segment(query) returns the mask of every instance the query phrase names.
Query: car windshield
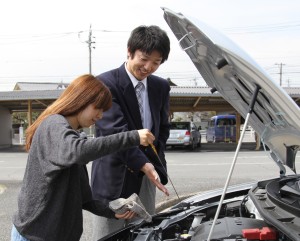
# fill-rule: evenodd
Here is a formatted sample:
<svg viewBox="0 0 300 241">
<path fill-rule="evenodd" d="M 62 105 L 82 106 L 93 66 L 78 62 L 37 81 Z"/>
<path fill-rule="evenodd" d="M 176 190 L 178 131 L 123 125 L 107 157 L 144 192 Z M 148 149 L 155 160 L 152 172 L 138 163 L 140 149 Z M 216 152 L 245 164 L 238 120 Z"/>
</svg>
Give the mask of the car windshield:
<svg viewBox="0 0 300 241">
<path fill-rule="evenodd" d="M 189 130 L 189 123 L 171 123 L 171 129 L 184 130 Z"/>
<path fill-rule="evenodd" d="M 222 126 L 235 125 L 236 123 L 235 124 L 235 119 L 231 119 L 227 118 L 221 119 L 221 118 L 217 120 L 217 124 L 218 126 Z"/>
</svg>

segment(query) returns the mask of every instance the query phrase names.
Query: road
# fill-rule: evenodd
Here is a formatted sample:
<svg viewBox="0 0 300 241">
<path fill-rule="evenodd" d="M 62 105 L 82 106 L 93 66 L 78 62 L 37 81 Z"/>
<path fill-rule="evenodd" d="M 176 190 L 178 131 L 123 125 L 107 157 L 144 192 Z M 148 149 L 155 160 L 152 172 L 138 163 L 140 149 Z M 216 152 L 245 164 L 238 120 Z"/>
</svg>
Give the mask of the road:
<svg viewBox="0 0 300 241">
<path fill-rule="evenodd" d="M 235 152 L 233 151 L 216 151 L 199 149 L 192 152 L 182 149 L 166 150 L 166 157 L 168 164 L 168 170 L 171 181 L 166 186 L 170 192 L 170 197 L 166 197 L 160 193 L 157 196 L 157 201 L 158 207 L 166 207 L 161 204 L 176 202 L 177 197 L 176 192 L 181 197 L 185 197 L 192 194 L 205 191 L 214 188 L 220 188 L 224 186 Z M 17 206 L 17 196 L 23 176 L 26 163 L 27 154 L 23 152 L 6 152 L 0 151 L 0 209 L 0 241 L 9 241 L 11 225 L 11 218 Z M 278 176 L 278 169 L 268 156 L 264 151 L 251 151 L 243 150 L 238 155 L 232 178 L 229 184 L 234 184 Z M 92 229 L 92 215 L 84 211 L 84 232 L 80 241 L 90 241 Z M 88 164 L 89 170 L 91 165 Z"/>
</svg>

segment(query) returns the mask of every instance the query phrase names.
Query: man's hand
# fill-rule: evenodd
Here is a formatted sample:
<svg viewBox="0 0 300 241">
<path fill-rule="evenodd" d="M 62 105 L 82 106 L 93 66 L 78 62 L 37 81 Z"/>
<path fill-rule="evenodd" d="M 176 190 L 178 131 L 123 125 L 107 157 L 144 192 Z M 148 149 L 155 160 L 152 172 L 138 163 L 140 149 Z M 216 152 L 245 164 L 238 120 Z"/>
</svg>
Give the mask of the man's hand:
<svg viewBox="0 0 300 241">
<path fill-rule="evenodd" d="M 142 167 L 141 172 L 142 170 L 145 174 L 154 185 L 166 195 L 169 196 L 169 193 L 167 189 L 164 185 L 162 185 L 159 179 L 159 176 L 154 167 L 151 163 L 147 163 Z"/>
<path fill-rule="evenodd" d="M 138 131 L 140 138 L 140 144 L 144 146 L 149 146 L 147 145 L 152 144 L 155 139 L 154 135 L 147 129 L 142 129 L 138 130 Z"/>
</svg>

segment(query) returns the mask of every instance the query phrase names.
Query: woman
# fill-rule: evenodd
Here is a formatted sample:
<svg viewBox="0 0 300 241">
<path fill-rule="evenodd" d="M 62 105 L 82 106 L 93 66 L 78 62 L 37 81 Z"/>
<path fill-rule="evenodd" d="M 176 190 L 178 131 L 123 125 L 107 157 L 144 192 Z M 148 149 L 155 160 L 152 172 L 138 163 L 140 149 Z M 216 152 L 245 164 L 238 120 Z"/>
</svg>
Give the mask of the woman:
<svg viewBox="0 0 300 241">
<path fill-rule="evenodd" d="M 111 136 L 88 139 L 81 136 L 78 130 L 84 127 L 89 127 L 102 117 L 103 112 L 109 109 L 112 104 L 111 93 L 103 83 L 91 75 L 83 75 L 73 81 L 58 99 L 42 113 L 34 123 L 26 131 L 26 149 L 29 153 L 24 177 L 18 200 L 18 209 L 13 219 L 12 241 L 19 240 L 75 241 L 80 239 L 83 230 L 82 209 L 85 209 L 95 214 L 111 218 L 131 219 L 135 214 L 129 211 L 121 215 L 115 214 L 109 209 L 107 200 L 92 200 L 87 170 L 85 164 L 99 157 L 119 150 L 141 145 L 146 145 L 153 143 L 154 137 L 151 132 L 145 129 L 120 133 Z"/>
</svg>

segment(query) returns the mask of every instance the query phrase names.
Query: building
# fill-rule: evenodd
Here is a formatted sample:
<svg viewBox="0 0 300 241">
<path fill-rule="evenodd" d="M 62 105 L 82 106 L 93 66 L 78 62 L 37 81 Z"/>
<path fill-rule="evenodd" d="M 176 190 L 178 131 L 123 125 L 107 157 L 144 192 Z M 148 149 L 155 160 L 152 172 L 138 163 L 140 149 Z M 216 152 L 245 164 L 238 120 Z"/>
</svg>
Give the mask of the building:
<svg viewBox="0 0 300 241">
<path fill-rule="evenodd" d="M 14 91 L 0 92 L 0 147 L 12 145 L 12 140 L 14 133 L 12 125 L 12 113 L 19 112 L 27 112 L 27 119 L 29 126 L 32 122 L 32 113 L 42 111 L 55 100 L 59 97 L 68 84 L 62 83 L 38 83 L 18 82 L 15 87 Z M 195 112 L 214 111 L 216 114 L 225 112 L 232 113 L 237 115 L 238 128 L 241 123 L 241 118 L 231 105 L 217 92 L 212 93 L 210 87 L 190 86 L 171 86 L 170 99 L 170 117 L 176 112 Z M 284 87 L 286 91 L 299 107 L 300 101 L 300 88 Z"/>
</svg>

